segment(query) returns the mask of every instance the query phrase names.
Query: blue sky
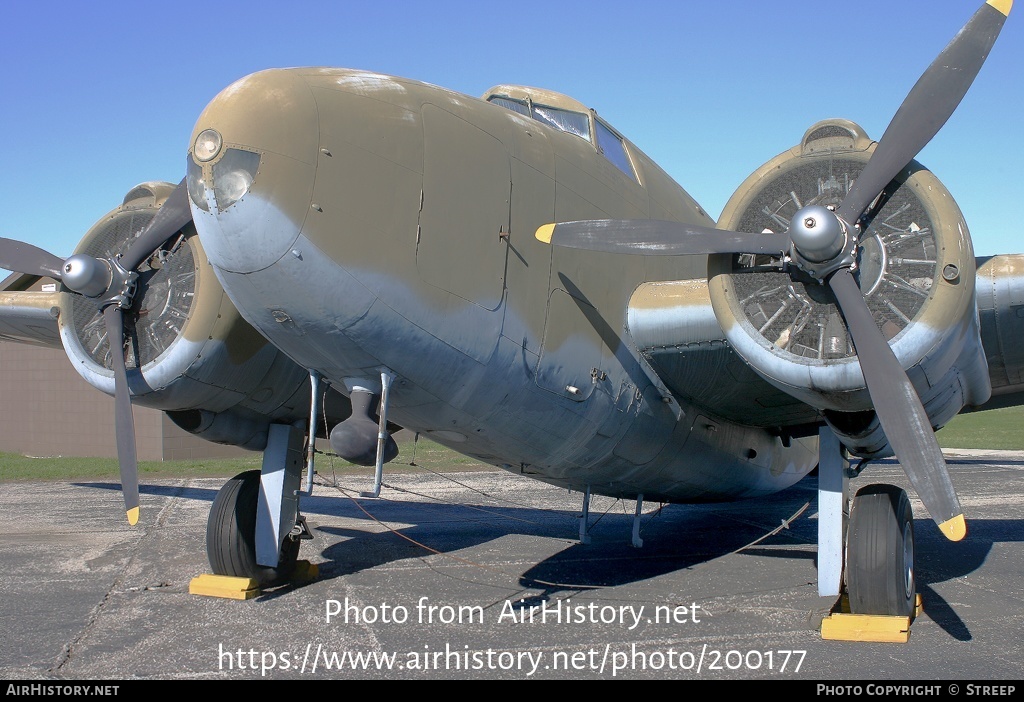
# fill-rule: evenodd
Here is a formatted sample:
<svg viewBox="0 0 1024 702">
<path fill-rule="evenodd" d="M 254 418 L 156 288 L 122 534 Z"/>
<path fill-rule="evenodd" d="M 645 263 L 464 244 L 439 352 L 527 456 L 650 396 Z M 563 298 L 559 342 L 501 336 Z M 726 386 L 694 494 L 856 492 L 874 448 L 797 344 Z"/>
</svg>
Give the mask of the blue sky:
<svg viewBox="0 0 1024 702">
<path fill-rule="evenodd" d="M 0 236 L 28 241 L 62 256 L 70 254 L 83 233 L 140 181 L 181 179 L 191 129 L 206 103 L 236 78 L 269 67 L 308 65 L 347 66 L 410 77 L 478 96 L 497 83 L 520 83 L 558 90 L 589 104 L 665 168 L 715 218 L 737 186 L 759 165 L 797 143 L 808 126 L 825 117 L 844 117 L 860 123 L 876 140 L 923 70 L 977 8 L 980 0 L 852 0 L 843 4 L 814 0 L 629 2 L 488 2 L 455 0 L 405 1 L 179 2 L 169 3 L 0 0 Z M 1016 8 L 961 108 L 918 158 L 946 184 L 966 216 L 979 255 L 1024 251 L 1024 237 L 1016 209 L 1022 200 L 1020 167 L 1024 160 L 1024 7 Z"/>
</svg>

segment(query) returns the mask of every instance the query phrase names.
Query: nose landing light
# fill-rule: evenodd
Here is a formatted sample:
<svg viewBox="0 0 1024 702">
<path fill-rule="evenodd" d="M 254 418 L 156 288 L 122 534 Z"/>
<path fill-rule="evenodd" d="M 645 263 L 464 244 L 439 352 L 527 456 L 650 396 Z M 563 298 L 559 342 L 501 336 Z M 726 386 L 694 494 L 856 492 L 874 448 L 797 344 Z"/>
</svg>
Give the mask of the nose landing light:
<svg viewBox="0 0 1024 702">
<path fill-rule="evenodd" d="M 198 136 L 188 160 L 187 181 L 190 198 L 195 205 L 203 211 L 216 212 L 224 211 L 242 198 L 250 189 L 257 175 L 261 159 L 257 152 L 232 147 L 222 150 L 222 138 L 216 130 L 206 129 Z"/>
</svg>

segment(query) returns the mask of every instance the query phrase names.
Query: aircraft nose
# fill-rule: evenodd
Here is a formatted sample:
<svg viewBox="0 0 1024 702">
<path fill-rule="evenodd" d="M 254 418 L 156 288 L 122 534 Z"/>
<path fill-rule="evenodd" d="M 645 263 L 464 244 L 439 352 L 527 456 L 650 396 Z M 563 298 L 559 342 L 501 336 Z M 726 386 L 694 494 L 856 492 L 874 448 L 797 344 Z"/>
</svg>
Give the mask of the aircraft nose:
<svg viewBox="0 0 1024 702">
<path fill-rule="evenodd" d="M 249 75 L 226 88 L 207 107 L 196 122 L 188 155 L 188 187 L 195 225 L 212 265 L 231 272 L 249 273 L 268 267 L 290 250 L 302 227 L 312 196 L 318 149 L 318 121 L 315 101 L 304 79 L 292 70 L 272 70 Z"/>
</svg>

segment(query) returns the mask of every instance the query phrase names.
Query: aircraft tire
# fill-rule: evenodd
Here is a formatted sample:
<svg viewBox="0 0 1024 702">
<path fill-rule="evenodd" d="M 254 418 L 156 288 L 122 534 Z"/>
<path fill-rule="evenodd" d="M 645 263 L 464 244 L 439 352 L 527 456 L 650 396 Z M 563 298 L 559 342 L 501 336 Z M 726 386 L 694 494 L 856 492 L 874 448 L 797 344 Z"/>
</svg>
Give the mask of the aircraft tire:
<svg viewBox="0 0 1024 702">
<path fill-rule="evenodd" d="M 847 587 L 851 613 L 858 614 L 900 616 L 913 616 L 916 600 L 916 584 L 914 576 L 914 545 L 913 516 L 907 493 L 902 489 L 893 485 L 876 484 L 861 488 L 854 499 L 850 515 L 847 542 Z"/>
<path fill-rule="evenodd" d="M 286 537 L 282 546 L 278 567 L 274 568 L 263 567 L 257 563 L 255 553 L 255 534 L 257 506 L 261 473 L 257 469 L 238 474 L 229 480 L 219 491 L 212 505 L 207 526 L 207 555 L 214 574 L 239 577 L 255 578 L 260 587 L 272 587 L 288 581 L 296 566 L 300 542 L 290 536 Z"/>
</svg>

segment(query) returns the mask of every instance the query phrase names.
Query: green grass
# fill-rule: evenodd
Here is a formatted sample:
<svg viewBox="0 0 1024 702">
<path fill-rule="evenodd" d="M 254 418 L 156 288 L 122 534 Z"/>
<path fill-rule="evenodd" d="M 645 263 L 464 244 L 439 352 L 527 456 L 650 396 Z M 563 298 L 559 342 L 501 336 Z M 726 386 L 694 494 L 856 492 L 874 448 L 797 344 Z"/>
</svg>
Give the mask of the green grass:
<svg viewBox="0 0 1024 702">
<path fill-rule="evenodd" d="M 948 448 L 1014 450 L 1024 450 L 1024 407 L 1011 407 L 977 412 L 972 412 L 958 415 L 936 434 L 941 447 Z"/>
<path fill-rule="evenodd" d="M 27 457 L 16 454 L 0 453 L 0 481 L 53 481 L 57 480 L 70 481 L 118 479 L 118 465 L 116 459 L 83 457 Z M 219 476 L 230 477 L 245 470 L 260 467 L 261 456 L 254 453 L 252 457 L 187 461 L 168 461 L 164 462 L 142 461 L 139 465 L 140 480 L 144 481 L 148 478 L 175 477 L 212 477 Z"/>
<path fill-rule="evenodd" d="M 944 448 L 1024 450 L 1024 406 L 960 414 L 938 433 L 939 444 Z M 0 452 L 0 482 L 37 480 L 46 481 L 118 480 L 117 460 L 105 458 L 80 458 L 64 457 L 38 458 Z M 447 472 L 491 469 L 487 465 L 428 440 L 399 439 L 400 456 L 384 468 L 387 473 L 406 472 L 423 469 Z M 258 452 L 239 458 L 186 461 L 140 461 L 140 479 L 144 482 L 148 479 L 199 477 L 230 477 L 246 470 L 260 469 L 262 457 Z M 357 466 L 335 457 L 318 455 L 316 461 L 317 471 L 324 475 L 364 474 L 372 477 L 373 468 Z"/>
<path fill-rule="evenodd" d="M 119 479 L 117 459 L 105 458 L 43 457 L 28 457 L 16 454 L 0 453 L 0 482 L 25 481 L 70 481 Z M 425 439 L 414 440 L 410 438 L 398 441 L 400 454 L 396 459 L 385 466 L 385 473 L 406 472 L 425 469 L 447 472 L 488 469 L 492 467 Z M 148 479 L 201 477 L 219 477 L 228 478 L 244 471 L 261 468 L 262 454 L 256 452 L 242 457 L 185 461 L 140 461 L 139 466 L 140 479 L 143 483 Z M 373 467 L 358 466 L 336 457 L 318 454 L 316 458 L 317 473 L 342 475 L 357 474 L 373 475 Z"/>
</svg>

